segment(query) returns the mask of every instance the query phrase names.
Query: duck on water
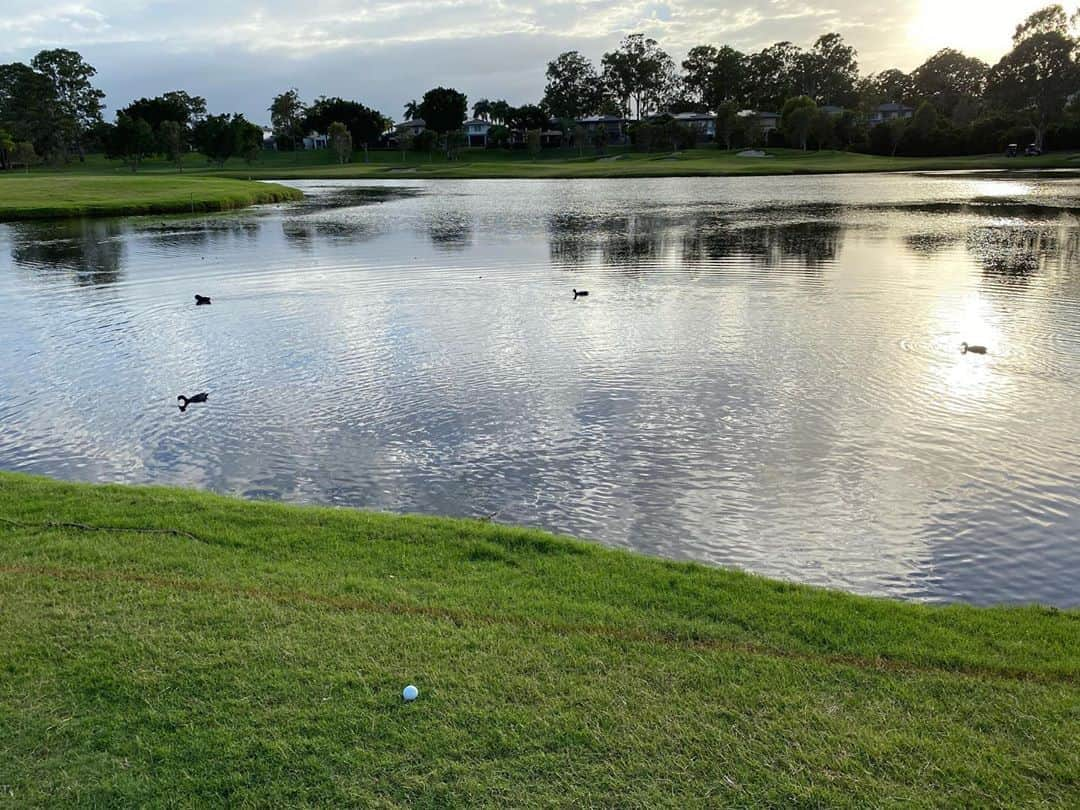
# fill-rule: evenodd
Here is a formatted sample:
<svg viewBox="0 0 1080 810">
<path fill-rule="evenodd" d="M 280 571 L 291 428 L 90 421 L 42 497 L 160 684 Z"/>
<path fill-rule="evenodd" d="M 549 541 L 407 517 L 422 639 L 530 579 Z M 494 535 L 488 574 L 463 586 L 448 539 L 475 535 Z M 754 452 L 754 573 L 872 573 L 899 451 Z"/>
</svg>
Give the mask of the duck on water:
<svg viewBox="0 0 1080 810">
<path fill-rule="evenodd" d="M 201 392 L 189 397 L 182 395 L 177 396 L 179 410 L 182 412 L 186 411 L 188 406 L 193 403 L 203 403 L 208 401 L 208 394 L 205 392 Z"/>
<path fill-rule="evenodd" d="M 965 342 L 961 344 L 962 354 L 970 353 L 979 354 L 986 354 L 987 350 L 986 346 L 978 345 L 970 345 Z"/>
</svg>

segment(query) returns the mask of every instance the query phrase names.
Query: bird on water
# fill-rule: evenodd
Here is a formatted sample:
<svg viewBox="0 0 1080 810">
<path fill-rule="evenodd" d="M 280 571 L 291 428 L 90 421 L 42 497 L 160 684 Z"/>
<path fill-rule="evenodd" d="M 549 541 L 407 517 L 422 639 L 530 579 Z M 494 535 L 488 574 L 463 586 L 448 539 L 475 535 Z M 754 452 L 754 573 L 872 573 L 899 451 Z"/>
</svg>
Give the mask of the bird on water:
<svg viewBox="0 0 1080 810">
<path fill-rule="evenodd" d="M 575 299 L 580 297 L 589 296 L 589 292 L 586 290 L 577 290 L 575 287 L 573 290 L 573 295 Z"/>
<path fill-rule="evenodd" d="M 184 412 L 191 403 L 203 403 L 208 401 L 208 394 L 205 392 L 201 392 L 189 397 L 182 395 L 177 396 L 179 411 Z"/>
<path fill-rule="evenodd" d="M 210 297 L 197 294 L 194 295 L 196 306 L 206 305 L 210 305 L 212 302 Z"/>
<path fill-rule="evenodd" d="M 982 354 L 987 354 L 987 347 L 980 345 L 970 345 L 964 341 L 961 346 L 963 354 L 969 353 Z"/>
</svg>

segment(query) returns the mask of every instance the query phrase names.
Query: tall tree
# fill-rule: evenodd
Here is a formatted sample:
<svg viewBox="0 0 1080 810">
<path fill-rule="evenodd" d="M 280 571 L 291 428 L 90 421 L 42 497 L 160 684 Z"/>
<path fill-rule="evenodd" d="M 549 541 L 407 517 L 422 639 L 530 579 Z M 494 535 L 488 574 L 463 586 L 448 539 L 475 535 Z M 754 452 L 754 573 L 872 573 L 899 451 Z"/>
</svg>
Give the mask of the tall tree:
<svg viewBox="0 0 1080 810">
<path fill-rule="evenodd" d="M 855 86 L 858 79 L 858 63 L 855 49 L 845 43 L 840 34 L 830 33 L 818 37 L 810 51 L 801 56 L 801 88 L 820 105 L 852 105 L 855 101 Z"/>
<path fill-rule="evenodd" d="M 740 121 L 736 105 L 731 102 L 723 102 L 717 107 L 716 118 L 716 138 L 718 143 L 722 142 L 727 150 L 730 151 L 733 137 L 740 127 Z"/>
<path fill-rule="evenodd" d="M 299 92 L 295 87 L 290 89 L 274 97 L 269 108 L 274 134 L 280 145 L 289 144 L 294 150 L 298 149 L 299 140 L 303 137 L 302 127 L 306 112 L 306 108 L 299 96 Z"/>
<path fill-rule="evenodd" d="M 626 36 L 616 51 L 605 53 L 602 59 L 604 84 L 620 104 L 624 115 L 635 113 L 638 118 L 660 109 L 667 98 L 677 77 L 672 58 L 658 46 L 657 41 L 638 33 Z"/>
<path fill-rule="evenodd" d="M 173 121 L 188 129 L 198 120 L 206 115 L 206 102 L 204 98 L 190 95 L 184 91 L 170 91 L 159 96 L 137 99 L 125 107 L 120 111 L 129 116 L 145 120 L 157 134 L 164 121 Z"/>
<path fill-rule="evenodd" d="M 909 103 L 915 99 L 916 92 L 914 80 L 911 75 L 893 67 L 881 72 L 872 77 L 873 86 L 880 96 L 878 103 L 892 102 L 899 103 Z"/>
<path fill-rule="evenodd" d="M 352 136 L 347 126 L 343 122 L 335 121 L 330 124 L 328 131 L 331 149 L 337 158 L 340 164 L 344 164 L 350 159 L 353 149 L 353 141 Z"/>
<path fill-rule="evenodd" d="M 705 109 L 716 110 L 725 102 L 744 103 L 746 99 L 747 60 L 744 54 L 726 45 L 718 49 L 708 45 L 692 47 L 682 64 L 683 72 L 682 80 L 689 96 Z"/>
<path fill-rule="evenodd" d="M 800 71 L 802 67 L 802 50 L 790 42 L 782 41 L 748 57 L 749 102 L 758 110 L 775 110 L 781 107 L 787 99 L 797 95 L 800 85 Z"/>
<path fill-rule="evenodd" d="M 182 171 L 183 154 L 187 149 L 187 141 L 188 133 L 186 127 L 177 121 L 163 121 L 159 127 L 157 135 L 158 144 L 166 158 L 175 164 L 178 171 Z"/>
<path fill-rule="evenodd" d="M 485 98 L 479 100 L 472 105 L 472 111 L 473 117 L 477 119 L 490 120 L 491 110 L 491 102 Z"/>
<path fill-rule="evenodd" d="M 546 70 L 547 81 L 542 103 L 555 117 L 575 119 L 596 114 L 599 110 L 603 94 L 600 77 L 592 63 L 577 51 L 569 51 L 561 54 L 548 64 Z"/>
<path fill-rule="evenodd" d="M 465 120 L 468 108 L 466 96 L 454 89 L 441 87 L 437 87 L 430 90 L 425 93 L 419 107 L 420 117 L 424 119 L 426 126 L 436 132 L 444 135 L 449 132 L 459 130 Z"/>
<path fill-rule="evenodd" d="M 415 120 L 420 116 L 419 111 L 420 104 L 414 99 L 406 103 L 403 109 L 404 115 L 406 120 Z"/>
<path fill-rule="evenodd" d="M 491 102 L 491 106 L 490 113 L 492 121 L 502 124 L 507 122 L 510 112 L 513 108 L 507 101 L 500 99 Z"/>
<path fill-rule="evenodd" d="M 8 130 L 15 141 L 32 143 L 37 154 L 63 160 L 67 149 L 65 134 L 70 128 L 61 107 L 54 82 L 47 76 L 22 63 L 0 64 L 0 125 Z"/>
<path fill-rule="evenodd" d="M 353 147 L 367 146 L 376 144 L 389 125 L 385 117 L 378 111 L 357 102 L 334 97 L 320 97 L 311 104 L 301 122 L 303 130 L 324 132 L 328 132 L 330 125 L 336 121 L 344 124 L 350 133 Z"/>
<path fill-rule="evenodd" d="M 1017 45 L 994 66 L 988 82 L 987 97 L 1002 107 L 1025 112 L 1028 116 L 1035 133 L 1035 143 L 1041 147 L 1047 125 L 1061 117 L 1069 97 L 1080 89 L 1080 68 L 1077 64 L 1078 41 L 1057 29 L 1021 36 Z"/>
<path fill-rule="evenodd" d="M 922 98 L 933 101 L 940 111 L 950 117 L 961 98 L 980 97 L 984 89 L 989 68 L 981 59 L 967 56 L 954 49 L 946 48 L 939 51 L 928 59 L 912 73 L 917 95 Z"/>
<path fill-rule="evenodd" d="M 1052 4 L 1034 12 L 1016 27 L 1013 37 L 1013 43 L 1014 47 L 1019 45 L 1025 40 L 1033 36 L 1050 33 L 1058 33 L 1069 37 L 1069 19 L 1063 7 L 1059 4 Z M 1080 17 L 1080 8 L 1077 13 Z"/>
<path fill-rule="evenodd" d="M 91 80 L 96 74 L 96 69 L 85 61 L 79 53 L 68 49 L 61 48 L 40 51 L 32 60 L 31 65 L 35 70 L 49 78 L 53 85 L 65 125 L 67 144 L 78 152 L 81 161 L 85 159 L 83 140 L 88 132 L 102 120 L 104 93 L 93 86 Z"/>
<path fill-rule="evenodd" d="M 222 167 L 229 158 L 251 152 L 256 145 L 261 145 L 262 131 L 259 127 L 247 121 L 242 114 L 226 115 L 209 115 L 195 126 L 194 141 L 199 150 L 210 160 Z"/>
<path fill-rule="evenodd" d="M 780 127 L 787 137 L 805 151 L 807 147 L 807 142 L 813 126 L 814 118 L 817 112 L 816 104 L 813 99 L 807 96 L 799 96 L 788 100 L 784 105 L 781 114 Z"/>
<path fill-rule="evenodd" d="M 134 118 L 121 112 L 117 114 L 115 124 L 109 129 L 105 144 L 106 156 L 121 159 L 130 167 L 132 172 L 136 172 L 142 160 L 153 153 L 155 145 L 154 134 L 149 124 L 141 118 Z"/>
</svg>

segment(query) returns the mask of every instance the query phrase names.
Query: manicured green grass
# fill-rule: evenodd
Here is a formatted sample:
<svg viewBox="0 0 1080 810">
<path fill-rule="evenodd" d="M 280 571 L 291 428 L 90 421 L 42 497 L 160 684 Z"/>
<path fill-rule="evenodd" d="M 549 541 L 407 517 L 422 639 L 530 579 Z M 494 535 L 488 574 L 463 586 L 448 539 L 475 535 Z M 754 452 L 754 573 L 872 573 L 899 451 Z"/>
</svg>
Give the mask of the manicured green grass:
<svg viewBox="0 0 1080 810">
<path fill-rule="evenodd" d="M 892 158 L 838 151 L 808 152 L 784 149 L 768 150 L 769 158 L 746 158 L 715 148 L 692 149 L 678 154 L 642 153 L 613 146 L 604 157 L 587 152 L 582 157 L 573 149 L 546 149 L 534 160 L 524 151 L 470 149 L 462 151 L 458 160 L 448 162 L 443 154 L 370 150 L 367 163 L 359 152 L 351 163 L 339 165 L 328 150 L 294 153 L 263 152 L 253 164 L 236 158 L 218 170 L 197 153 L 186 156 L 184 174 L 223 175 L 242 179 L 397 178 L 423 177 L 434 178 L 580 178 L 798 174 L 932 170 L 1080 168 L 1080 154 L 1073 152 L 1052 153 L 1035 158 L 1007 158 L 997 155 L 932 158 Z M 41 168 L 32 173 L 131 175 L 121 164 L 93 154 L 83 163 L 74 162 L 61 170 Z M 140 170 L 140 175 L 156 174 L 178 175 L 174 166 L 159 160 L 147 160 Z"/>
<path fill-rule="evenodd" d="M 409 154 L 402 163 L 400 153 L 383 153 L 368 163 L 356 162 L 343 165 L 311 162 L 289 164 L 284 155 L 276 155 L 253 167 L 225 171 L 239 177 L 260 176 L 279 179 L 314 179 L 387 177 L 414 178 L 590 178 L 775 175 L 947 170 L 1080 168 L 1080 154 L 1058 153 L 1032 158 L 1007 158 L 996 155 L 936 158 L 894 158 L 835 151 L 811 152 L 784 149 L 768 150 L 768 158 L 751 158 L 713 148 L 691 150 L 674 154 L 653 154 L 614 150 L 603 158 L 592 154 L 580 158 L 572 150 L 551 150 L 534 160 L 520 152 L 466 150 L 458 160 L 448 162 L 441 156 L 436 160 Z"/>
<path fill-rule="evenodd" d="M 250 503 L 176 490 L 85 486 L 0 473 L 0 797 L 17 806 L 101 805 L 606 806 L 1076 806 L 1080 801 L 1080 613 L 1046 609 L 935 608 L 793 586 L 733 572 L 640 557 L 531 531 L 473 522 Z M 410 681 L 420 687 L 420 700 L 403 705 L 399 691 Z"/>
<path fill-rule="evenodd" d="M 149 174 L 135 175 L 34 173 L 0 176 L 0 220 L 162 213 L 220 211 L 260 203 L 285 201 L 303 196 L 297 190 L 278 185 L 221 177 Z"/>
</svg>

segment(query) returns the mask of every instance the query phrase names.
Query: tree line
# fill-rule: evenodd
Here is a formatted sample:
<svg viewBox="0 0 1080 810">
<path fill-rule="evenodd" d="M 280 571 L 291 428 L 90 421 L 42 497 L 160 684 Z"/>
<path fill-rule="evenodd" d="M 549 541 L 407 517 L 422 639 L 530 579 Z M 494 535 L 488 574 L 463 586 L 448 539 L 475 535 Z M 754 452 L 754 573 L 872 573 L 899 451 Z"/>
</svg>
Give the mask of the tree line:
<svg viewBox="0 0 1080 810">
<path fill-rule="evenodd" d="M 545 90 L 539 102 L 514 106 L 503 100 L 480 99 L 472 105 L 472 116 L 491 122 L 487 141 L 496 147 L 510 145 L 513 133 L 558 129 L 580 145 L 582 118 L 604 114 L 639 120 L 631 132 L 637 146 L 692 144 L 699 134 L 664 116 L 689 111 L 714 113 L 717 140 L 724 146 L 758 142 L 764 134 L 741 110 L 764 110 L 782 114 L 780 132 L 787 146 L 850 149 L 887 154 L 937 154 L 996 151 L 1006 142 L 1027 139 L 1056 148 L 1080 147 L 1080 8 L 1070 17 L 1059 3 L 1034 12 L 1016 27 L 1010 51 L 993 66 L 952 48 L 942 49 L 910 72 L 894 69 L 860 74 L 857 51 L 837 33 L 823 34 L 806 50 L 786 40 L 749 54 L 725 45 L 698 44 L 678 65 L 654 38 L 631 33 L 595 64 L 575 50 L 562 53 L 547 64 Z M 237 155 L 253 161 L 264 143 L 261 129 L 238 114 L 207 115 L 206 100 L 179 90 L 136 100 L 116 112 L 113 122 L 103 120 L 104 94 L 92 84 L 97 71 L 74 50 L 42 50 L 28 63 L 0 64 L 0 168 L 83 158 L 87 150 L 100 150 L 136 169 L 148 155 L 159 154 L 181 165 L 183 155 L 194 148 L 219 165 Z M 393 120 L 358 101 L 322 96 L 306 104 L 294 88 L 275 96 L 268 110 L 278 149 L 299 149 L 306 132 L 329 132 L 334 151 L 345 161 L 354 149 L 382 145 Z M 461 129 L 469 110 L 466 96 L 452 88 L 438 87 L 404 106 L 405 119 L 423 118 L 427 130 L 416 134 L 401 128 L 396 139 L 398 148 L 445 149 L 450 156 L 466 141 Z M 887 101 L 915 108 L 915 115 L 870 125 L 873 111 Z"/>
</svg>

